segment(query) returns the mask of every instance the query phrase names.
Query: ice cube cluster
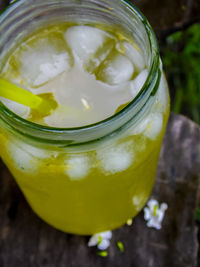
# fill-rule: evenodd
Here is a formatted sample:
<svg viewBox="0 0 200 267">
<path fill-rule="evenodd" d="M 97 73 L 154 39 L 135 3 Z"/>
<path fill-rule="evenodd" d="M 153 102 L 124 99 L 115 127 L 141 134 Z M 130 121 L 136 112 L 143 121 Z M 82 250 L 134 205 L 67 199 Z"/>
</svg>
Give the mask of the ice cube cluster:
<svg viewBox="0 0 200 267">
<path fill-rule="evenodd" d="M 59 105 L 57 109 L 46 118 L 38 122 L 49 126 L 62 128 L 83 126 L 103 120 L 113 115 L 120 106 L 130 102 L 135 97 L 142 87 L 147 77 L 148 73 L 145 59 L 139 47 L 132 41 L 129 42 L 126 37 L 118 36 L 116 33 L 103 30 L 92 26 L 80 25 L 70 26 L 58 30 L 58 25 L 56 28 L 46 29 L 32 36 L 24 42 L 21 46 L 17 48 L 10 60 L 10 66 L 16 73 L 16 67 L 19 75 L 15 75 L 16 83 L 20 78 L 25 86 L 35 94 L 51 93 Z M 28 111 L 21 107 L 21 111 L 19 111 L 20 106 L 16 104 L 16 107 L 12 109 L 25 118 L 31 120 L 31 116 L 28 116 Z M 64 106 L 73 108 L 73 112 L 68 111 Z"/>
<path fill-rule="evenodd" d="M 93 168 L 97 168 L 106 175 L 110 175 L 122 172 L 129 168 L 133 162 L 135 157 L 133 150 L 133 143 L 129 141 L 122 144 L 117 144 L 110 146 L 103 149 L 97 149 L 96 154 L 93 159 L 86 153 L 74 154 L 70 154 L 66 153 L 63 158 L 62 156 L 60 159 L 61 168 L 64 168 L 64 173 L 68 176 L 71 181 L 79 181 L 87 177 L 90 173 Z M 16 169 L 28 174 L 34 174 L 40 171 L 40 168 L 44 168 L 45 165 L 43 165 L 47 160 L 56 158 L 59 156 L 59 152 L 53 152 L 27 144 L 23 143 L 24 142 L 7 141 L 7 152 L 13 163 Z"/>
<path fill-rule="evenodd" d="M 146 62 L 141 50 L 135 43 L 127 41 L 126 38 L 120 38 L 116 35 L 94 27 L 80 25 L 82 26 L 70 26 L 57 38 L 53 38 L 52 30 L 49 36 L 47 32 L 38 39 L 37 36 L 30 41 L 22 45 L 14 56 L 19 75 L 16 80 L 22 79 L 27 88 L 36 94 L 48 93 L 52 93 L 55 99 L 59 105 L 51 114 L 43 118 L 43 123 L 49 126 L 62 128 L 83 126 L 100 121 L 114 114 L 119 106 L 129 103 L 139 92 L 145 83 L 148 76 L 148 71 Z M 102 149 L 97 150 L 95 160 L 99 163 L 98 167 L 105 175 L 110 175 L 124 171 L 130 167 L 136 157 L 133 145 L 125 143 Z M 166 81 L 162 75 L 160 86 L 155 97 L 156 101 L 150 112 L 139 123 L 131 132 L 131 135 L 138 135 L 142 134 L 147 138 L 151 140 L 155 140 L 162 130 L 163 124 L 163 113 L 166 109 L 167 104 Z M 52 156 L 42 149 L 30 147 L 22 144 L 18 146 L 14 143 L 8 145 L 8 150 L 14 162 L 19 169 L 25 171 L 36 170 L 36 159 L 44 159 Z M 67 156 L 64 160 L 64 170 L 68 177 L 74 181 L 83 179 L 90 173 L 91 167 L 90 159 L 85 155 L 79 155 Z M 29 119 L 30 109 L 24 106 L 5 99 L 0 99 L 4 104 L 14 112 L 25 119 Z"/>
</svg>

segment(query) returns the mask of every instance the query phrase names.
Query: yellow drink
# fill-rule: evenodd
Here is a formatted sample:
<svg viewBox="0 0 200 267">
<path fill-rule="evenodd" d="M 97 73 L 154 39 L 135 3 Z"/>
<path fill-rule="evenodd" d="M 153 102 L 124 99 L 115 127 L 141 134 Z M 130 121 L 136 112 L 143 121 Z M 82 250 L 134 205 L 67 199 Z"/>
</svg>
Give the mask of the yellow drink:
<svg viewBox="0 0 200 267">
<path fill-rule="evenodd" d="M 114 126 L 113 120 L 117 117 L 128 115 L 123 111 L 131 109 L 131 101 L 139 95 L 150 71 L 150 66 L 136 40 L 126 33 L 116 27 L 98 23 L 80 24 L 62 22 L 43 27 L 25 37 L 12 50 L 12 54 L 8 55 L 4 67 L 1 72 L 1 77 L 10 80 L 47 99 L 54 99 L 57 103 L 57 107 L 48 115 L 44 116 L 24 106 L 2 99 L 3 104 L 23 118 L 30 131 L 12 129 L 2 118 L 0 134 L 1 157 L 13 175 L 34 211 L 43 219 L 54 227 L 67 232 L 79 234 L 91 234 L 116 228 L 122 225 L 130 218 L 134 217 L 142 208 L 150 195 L 154 183 L 159 152 L 169 113 L 169 99 L 167 85 L 160 64 L 159 66 L 161 75 L 157 74 L 157 81 L 142 108 L 138 109 L 137 116 L 132 116 L 124 122 Z M 73 141 L 73 134 L 81 136 L 79 141 Z M 63 139 L 61 135 L 66 133 L 70 136 Z M 98 125 L 102 126 L 98 133 L 95 130 Z M 88 135 L 82 132 L 89 127 Z M 49 136 L 58 134 L 54 139 Z M 133 58 L 137 58 L 136 63 Z"/>
</svg>

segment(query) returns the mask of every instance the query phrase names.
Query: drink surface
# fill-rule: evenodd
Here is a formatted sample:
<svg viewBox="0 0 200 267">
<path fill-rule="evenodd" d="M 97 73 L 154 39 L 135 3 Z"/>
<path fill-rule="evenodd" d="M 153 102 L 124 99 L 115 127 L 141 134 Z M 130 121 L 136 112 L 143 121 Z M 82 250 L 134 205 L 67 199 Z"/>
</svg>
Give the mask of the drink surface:
<svg viewBox="0 0 200 267">
<path fill-rule="evenodd" d="M 74 149 L 49 147 L 13 134 L 2 128 L 0 134 L 1 156 L 12 173 L 34 211 L 43 219 L 58 229 L 71 233 L 82 234 L 92 234 L 106 230 L 117 228 L 136 215 L 142 208 L 151 192 L 154 183 L 159 152 L 169 113 L 169 99 L 167 85 L 163 74 L 156 94 L 152 97 L 153 103 L 143 115 L 138 122 L 114 137 L 96 144 L 81 151 Z M 141 50 L 135 42 L 116 30 L 94 25 L 61 24 L 44 28 L 33 33 L 14 49 L 8 59 L 1 76 L 18 84 L 38 95 L 55 100 L 58 105 L 48 116 L 44 117 L 24 106 L 2 99 L 3 103 L 20 116 L 31 121 L 39 124 L 57 127 L 77 127 L 97 122 L 113 115 L 133 99 L 142 87 L 148 75 L 147 65 Z"/>
<path fill-rule="evenodd" d="M 15 50 L 8 60 L 3 72 L 3 77 L 17 83 L 21 86 L 42 97 L 55 99 L 57 106 L 47 117 L 42 117 L 27 107 L 18 105 L 15 107 L 13 102 L 2 99 L 7 106 L 9 101 L 15 111 L 19 108 L 19 115 L 31 121 L 48 126 L 63 128 L 77 127 L 92 124 L 103 120 L 113 115 L 121 107 L 129 103 L 137 94 L 141 88 L 147 77 L 148 72 L 142 52 L 135 42 L 116 30 L 111 28 L 109 31 L 105 31 L 103 26 L 97 28 L 92 25 L 75 25 L 61 24 L 41 29 L 35 32 L 31 35 Z"/>
</svg>

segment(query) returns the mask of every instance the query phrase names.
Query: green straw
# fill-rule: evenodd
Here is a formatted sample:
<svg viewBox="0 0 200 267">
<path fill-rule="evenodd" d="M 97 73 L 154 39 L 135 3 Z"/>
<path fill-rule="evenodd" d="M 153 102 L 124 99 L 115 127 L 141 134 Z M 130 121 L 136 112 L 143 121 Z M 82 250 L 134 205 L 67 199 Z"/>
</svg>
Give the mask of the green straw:
<svg viewBox="0 0 200 267">
<path fill-rule="evenodd" d="M 21 88 L 14 84 L 8 81 L 1 78 L 0 79 L 0 96 L 18 103 L 22 104 L 38 111 L 39 113 L 48 114 L 52 108 L 55 108 L 55 101 L 51 102 L 31 93 L 31 92 Z"/>
</svg>

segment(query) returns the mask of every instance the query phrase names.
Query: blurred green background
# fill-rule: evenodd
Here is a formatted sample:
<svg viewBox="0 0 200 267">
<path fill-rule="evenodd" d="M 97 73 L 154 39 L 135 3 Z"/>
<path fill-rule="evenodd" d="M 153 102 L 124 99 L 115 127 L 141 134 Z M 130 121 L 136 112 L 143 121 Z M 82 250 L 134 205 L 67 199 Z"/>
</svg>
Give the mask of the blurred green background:
<svg viewBox="0 0 200 267">
<path fill-rule="evenodd" d="M 168 36 L 165 41 L 161 46 L 161 54 L 163 62 L 169 85 L 171 97 L 171 109 L 176 113 L 180 113 L 187 116 L 200 125 L 200 24 L 195 24 L 184 30 L 175 33 Z"/>
</svg>

